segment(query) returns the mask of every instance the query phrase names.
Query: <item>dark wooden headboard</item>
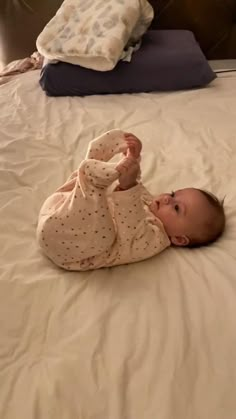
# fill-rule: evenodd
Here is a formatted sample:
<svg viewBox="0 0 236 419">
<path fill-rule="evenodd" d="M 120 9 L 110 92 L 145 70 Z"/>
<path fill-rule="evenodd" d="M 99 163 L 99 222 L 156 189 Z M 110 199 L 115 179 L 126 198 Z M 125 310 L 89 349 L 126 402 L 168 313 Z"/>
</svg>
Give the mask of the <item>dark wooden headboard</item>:
<svg viewBox="0 0 236 419">
<path fill-rule="evenodd" d="M 193 31 L 205 55 L 210 59 L 236 58 L 236 0 L 149 0 L 153 6 L 155 11 L 155 17 L 151 27 L 158 29 L 188 29 Z M 0 0 L 0 61 L 5 64 L 12 60 L 30 55 L 35 49 L 35 41 L 38 35 L 48 21 L 55 13 L 61 4 L 63 0 Z"/>
<path fill-rule="evenodd" d="M 208 59 L 231 59 L 236 58 L 236 0 L 149 0 L 155 11 L 155 17 L 152 26 L 157 29 L 189 29 L 194 33 L 203 51 Z"/>
</svg>

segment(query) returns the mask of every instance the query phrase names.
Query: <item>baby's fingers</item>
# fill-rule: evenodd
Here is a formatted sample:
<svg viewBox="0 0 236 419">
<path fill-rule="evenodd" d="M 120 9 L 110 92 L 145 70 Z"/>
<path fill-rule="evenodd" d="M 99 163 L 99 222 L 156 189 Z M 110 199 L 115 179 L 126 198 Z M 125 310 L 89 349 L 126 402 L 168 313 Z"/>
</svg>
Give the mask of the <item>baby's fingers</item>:
<svg viewBox="0 0 236 419">
<path fill-rule="evenodd" d="M 136 157 L 136 151 L 134 146 L 129 146 L 128 150 L 127 151 L 127 157 L 129 157 L 133 159 Z"/>
</svg>

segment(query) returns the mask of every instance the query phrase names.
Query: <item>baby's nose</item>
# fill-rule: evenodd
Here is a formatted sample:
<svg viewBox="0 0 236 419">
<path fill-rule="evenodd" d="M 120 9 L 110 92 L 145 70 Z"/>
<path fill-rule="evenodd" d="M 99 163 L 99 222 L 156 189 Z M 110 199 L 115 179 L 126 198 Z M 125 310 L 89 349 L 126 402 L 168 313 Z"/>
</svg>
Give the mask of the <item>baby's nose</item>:
<svg viewBox="0 0 236 419">
<path fill-rule="evenodd" d="M 167 205 L 169 204 L 170 200 L 169 196 L 167 195 L 165 195 L 163 201 L 164 204 Z"/>
</svg>

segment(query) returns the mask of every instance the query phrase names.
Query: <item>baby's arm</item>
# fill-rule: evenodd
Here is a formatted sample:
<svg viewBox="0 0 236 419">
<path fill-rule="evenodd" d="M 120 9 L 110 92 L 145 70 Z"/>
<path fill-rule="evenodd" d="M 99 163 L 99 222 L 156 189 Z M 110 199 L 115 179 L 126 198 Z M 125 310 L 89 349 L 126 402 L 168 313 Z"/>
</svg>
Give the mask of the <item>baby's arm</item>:
<svg viewBox="0 0 236 419">
<path fill-rule="evenodd" d="M 120 177 L 119 178 L 120 184 L 113 194 L 114 212 L 118 233 L 122 242 L 122 247 L 127 247 L 127 256 L 130 255 L 130 249 L 133 255 L 132 260 L 138 260 L 152 256 L 158 253 L 169 245 L 169 240 L 165 233 L 161 224 L 158 220 L 151 216 L 149 216 L 144 207 L 144 203 L 142 198 L 147 192 L 143 185 L 137 182 L 137 176 L 139 172 L 139 164 L 136 159 L 130 156 L 124 159 L 118 164 L 117 169 L 120 173 Z"/>
<path fill-rule="evenodd" d="M 129 189 L 133 187 L 137 184 L 137 180 L 139 176 L 140 172 L 140 166 L 138 161 L 134 158 L 133 158 L 128 149 L 128 154 L 127 152 L 128 157 L 123 158 L 118 164 L 115 169 L 119 172 L 119 184 L 117 190 L 125 190 Z"/>
<path fill-rule="evenodd" d="M 144 259 L 152 256 L 158 253 L 169 245 L 169 240 L 163 229 L 162 225 L 151 216 L 149 216 L 144 207 L 144 203 L 142 197 L 146 191 L 142 184 L 138 184 L 132 188 L 125 191 L 119 191 L 113 192 L 112 196 L 114 205 L 114 216 L 117 228 L 117 234 L 122 244 L 123 254 L 127 253 L 127 262 Z"/>
<path fill-rule="evenodd" d="M 138 184 L 132 188 L 125 191 L 115 191 L 112 195 L 114 206 L 114 216 L 117 227 L 117 233 L 120 238 L 123 247 L 127 249 L 127 256 L 130 252 L 130 248 L 134 250 L 135 259 L 144 259 L 158 253 L 163 249 L 169 245 L 169 241 L 160 223 L 146 212 L 142 198 L 146 190 L 142 184 Z"/>
</svg>

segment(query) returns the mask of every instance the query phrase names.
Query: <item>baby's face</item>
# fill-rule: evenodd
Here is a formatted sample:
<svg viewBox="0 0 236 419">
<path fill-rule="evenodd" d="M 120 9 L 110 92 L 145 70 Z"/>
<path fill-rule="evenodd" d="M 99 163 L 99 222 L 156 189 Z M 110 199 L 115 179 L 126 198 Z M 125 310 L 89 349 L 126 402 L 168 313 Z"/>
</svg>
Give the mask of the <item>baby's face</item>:
<svg viewBox="0 0 236 419">
<path fill-rule="evenodd" d="M 196 189 L 192 188 L 186 188 L 175 192 L 162 194 L 158 196 L 154 199 L 149 207 L 153 214 L 159 218 L 163 224 L 165 230 L 173 244 L 183 246 L 189 244 L 189 237 L 198 234 L 204 223 L 206 213 L 209 209 L 204 195 Z"/>
</svg>

